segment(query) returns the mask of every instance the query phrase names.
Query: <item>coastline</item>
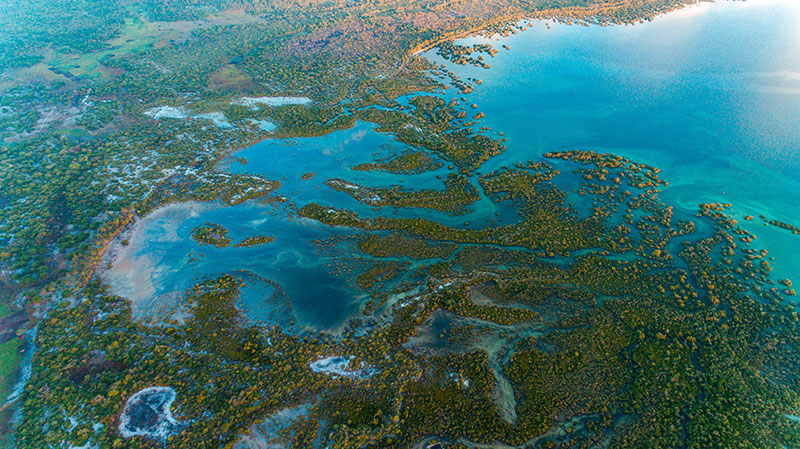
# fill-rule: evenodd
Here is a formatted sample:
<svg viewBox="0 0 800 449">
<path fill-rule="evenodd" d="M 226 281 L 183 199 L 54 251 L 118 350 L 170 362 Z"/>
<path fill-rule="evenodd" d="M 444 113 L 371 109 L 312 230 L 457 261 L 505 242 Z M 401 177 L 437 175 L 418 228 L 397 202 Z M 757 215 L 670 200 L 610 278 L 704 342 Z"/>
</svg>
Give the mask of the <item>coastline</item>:
<svg viewBox="0 0 800 449">
<path fill-rule="evenodd" d="M 407 56 L 398 68 L 397 72 L 401 71 L 410 59 L 432 50 L 445 42 L 450 42 L 466 38 L 482 38 L 489 40 L 497 36 L 506 36 L 518 33 L 517 29 L 523 27 L 522 22 L 531 21 L 547 21 L 551 20 L 567 24 L 603 26 L 614 25 L 626 25 L 640 23 L 657 18 L 664 15 L 699 5 L 721 1 L 749 1 L 747 0 L 678 0 L 673 6 L 650 15 L 643 15 L 632 21 L 618 21 L 608 20 L 608 15 L 600 12 L 610 10 L 597 7 L 573 7 L 546 9 L 530 15 L 515 13 L 508 14 L 507 16 L 493 19 L 488 23 L 442 37 L 434 42 L 421 44 L 413 47 L 407 52 Z M 496 27 L 505 32 L 502 34 L 495 30 L 490 36 L 485 33 L 491 31 Z M 615 9 L 626 10 L 625 4 L 619 4 Z"/>
</svg>

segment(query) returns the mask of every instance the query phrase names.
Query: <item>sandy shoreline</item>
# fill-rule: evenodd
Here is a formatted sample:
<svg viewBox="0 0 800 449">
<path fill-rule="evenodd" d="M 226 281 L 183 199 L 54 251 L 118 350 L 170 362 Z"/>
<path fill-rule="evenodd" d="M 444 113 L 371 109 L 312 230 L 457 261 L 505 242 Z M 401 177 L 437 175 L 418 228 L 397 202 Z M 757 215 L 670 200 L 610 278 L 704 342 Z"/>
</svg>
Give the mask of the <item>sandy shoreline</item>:
<svg viewBox="0 0 800 449">
<path fill-rule="evenodd" d="M 183 292 L 159 292 L 163 287 L 154 281 L 155 274 L 161 269 L 166 268 L 159 265 L 160 255 L 144 249 L 146 245 L 153 241 L 153 236 L 144 231 L 153 225 L 161 231 L 156 238 L 162 242 L 173 242 L 180 239 L 176 229 L 165 225 L 159 226 L 152 224 L 172 215 L 185 215 L 187 219 L 204 211 L 217 206 L 213 203 L 203 203 L 195 201 L 185 201 L 164 205 L 133 221 L 108 244 L 96 271 L 97 275 L 106 281 L 110 286 L 113 294 L 126 298 L 131 302 L 133 316 L 139 319 L 148 318 L 162 313 L 176 319 L 182 319 L 184 314 L 178 309 L 177 299 Z M 128 244 L 122 245 L 125 240 Z"/>
</svg>

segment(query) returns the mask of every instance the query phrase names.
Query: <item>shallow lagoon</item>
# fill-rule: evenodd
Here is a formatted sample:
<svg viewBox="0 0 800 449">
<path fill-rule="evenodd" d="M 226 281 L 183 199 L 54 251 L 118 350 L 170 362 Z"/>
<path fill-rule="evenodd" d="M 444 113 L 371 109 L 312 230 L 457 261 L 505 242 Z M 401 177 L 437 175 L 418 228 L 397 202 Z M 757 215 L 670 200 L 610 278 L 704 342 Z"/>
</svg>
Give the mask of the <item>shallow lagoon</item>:
<svg viewBox="0 0 800 449">
<path fill-rule="evenodd" d="M 114 264 L 104 275 L 111 281 L 114 292 L 132 300 L 134 315 L 143 319 L 161 315 L 182 319 L 180 296 L 201 277 L 232 273 L 243 279 L 247 286 L 240 291 L 240 304 L 252 321 L 274 322 L 286 326 L 295 318 L 299 324 L 322 328 L 336 327 L 353 312 L 358 294 L 341 279 L 331 276 L 326 266 L 337 263 L 335 259 L 319 256 L 311 240 L 329 237 L 337 231 L 272 217 L 267 208 L 250 204 L 233 207 L 190 202 L 167 206 L 156 211 L 139 222 L 127 237 L 129 244 L 125 248 L 116 242 L 111 248 Z M 229 237 L 235 242 L 252 235 L 273 235 L 276 241 L 260 246 L 245 248 L 201 246 L 191 236 L 191 230 L 207 221 L 213 221 L 230 229 Z M 286 309 L 287 299 L 294 313 Z"/>
<path fill-rule="evenodd" d="M 723 202 L 733 204 L 731 214 L 742 222 L 745 215 L 761 215 L 798 225 L 800 216 L 800 86 L 800 3 L 793 0 L 750 0 L 746 2 L 706 3 L 663 15 L 650 22 L 631 26 L 591 27 L 539 22 L 532 23 L 526 31 L 499 40 L 465 39 L 461 43 L 490 42 L 495 48 L 510 47 L 488 60 L 491 70 L 445 63 L 463 79 L 469 76 L 483 80 L 466 99 L 486 114 L 480 124 L 505 133 L 508 151 L 481 166 L 481 173 L 560 149 L 589 149 L 617 154 L 661 168 L 661 177 L 670 183 L 661 196 L 666 202 L 680 207 L 675 216 L 693 216 L 699 203 Z M 800 237 L 767 225 L 757 218 L 744 226 L 758 237 L 755 246 L 768 248 L 775 259 L 774 274 L 780 277 L 798 277 L 800 262 L 793 255 L 800 252 Z M 433 51 L 426 55 L 442 64 Z"/>
<path fill-rule="evenodd" d="M 676 217 L 692 218 L 700 202 L 731 202 L 734 218 L 758 214 L 800 225 L 800 101 L 800 5 L 790 0 L 757 0 L 748 2 L 706 4 L 662 16 L 650 22 L 633 26 L 588 27 L 536 22 L 527 31 L 491 43 L 498 49 L 503 43 L 511 47 L 489 60 L 491 70 L 448 64 L 462 79 L 469 76 L 483 80 L 466 99 L 487 115 L 480 123 L 506 135 L 508 151 L 482 165 L 479 174 L 521 161 L 541 158 L 542 153 L 567 149 L 590 149 L 618 154 L 662 168 L 661 177 L 671 183 L 661 197 L 676 207 Z M 131 232 L 129 247 L 112 246 L 117 255 L 113 268 L 106 275 L 116 293 L 133 299 L 136 316 L 147 317 L 162 307 L 173 307 L 182 292 L 200 276 L 247 270 L 276 283 L 288 297 L 293 313 L 264 297 L 275 297 L 275 286 L 258 281 L 248 282 L 240 301 L 251 319 L 283 323 L 295 317 L 300 324 L 321 329 L 335 329 L 367 299 L 352 286 L 352 275 L 341 275 L 342 254 L 334 251 L 319 253 L 310 241 L 334 237 L 341 231 L 287 219 L 286 209 L 250 202 L 234 207 L 190 203 L 166 207 L 141 220 Z M 268 140 L 241 151 L 219 165 L 222 171 L 260 174 L 283 183 L 277 194 L 287 196 L 297 207 L 313 202 L 349 209 L 366 216 L 390 213 L 400 217 L 424 216 L 452 226 L 488 224 L 498 214 L 507 223 L 514 219 L 513 213 L 483 197 L 465 217 L 424 210 L 375 210 L 323 185 L 327 178 L 340 178 L 370 186 L 403 185 L 410 188 L 442 188 L 447 169 L 412 175 L 352 171 L 351 166 L 402 151 L 405 147 L 363 122 L 352 128 L 321 137 L 291 140 Z M 766 225 L 757 218 L 745 226 L 759 237 L 753 246 L 769 248 L 776 277 L 796 279 L 800 269 L 800 236 Z M 202 248 L 190 237 L 191 229 L 208 221 L 228 227 L 233 242 L 257 233 L 276 237 L 274 242 L 256 248 Z M 317 173 L 311 180 L 301 181 L 301 174 Z M 442 63 L 432 51 L 425 56 Z"/>
</svg>

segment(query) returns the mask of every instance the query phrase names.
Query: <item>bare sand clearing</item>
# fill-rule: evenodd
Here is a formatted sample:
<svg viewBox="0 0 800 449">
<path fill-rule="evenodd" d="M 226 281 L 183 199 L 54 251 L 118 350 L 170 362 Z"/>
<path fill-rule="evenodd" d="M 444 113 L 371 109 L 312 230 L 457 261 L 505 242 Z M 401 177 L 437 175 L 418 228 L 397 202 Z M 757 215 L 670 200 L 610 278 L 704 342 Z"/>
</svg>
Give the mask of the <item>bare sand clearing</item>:
<svg viewBox="0 0 800 449">
<path fill-rule="evenodd" d="M 189 117 L 185 109 L 181 107 L 163 106 L 149 109 L 143 113 L 155 119 L 169 118 L 178 119 L 183 119 Z"/>
<path fill-rule="evenodd" d="M 247 107 L 255 109 L 260 105 L 271 107 L 290 105 L 305 105 L 311 103 L 311 99 L 307 97 L 275 96 L 273 97 L 267 96 L 260 97 L 242 97 L 231 102 L 233 104 Z"/>
</svg>

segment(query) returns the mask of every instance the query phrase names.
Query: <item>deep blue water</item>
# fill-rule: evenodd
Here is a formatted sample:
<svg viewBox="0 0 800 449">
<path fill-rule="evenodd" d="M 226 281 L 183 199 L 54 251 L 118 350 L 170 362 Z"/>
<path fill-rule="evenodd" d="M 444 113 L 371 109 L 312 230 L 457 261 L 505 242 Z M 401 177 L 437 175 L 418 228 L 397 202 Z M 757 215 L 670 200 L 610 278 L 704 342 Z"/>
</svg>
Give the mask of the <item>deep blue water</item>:
<svg viewBox="0 0 800 449">
<path fill-rule="evenodd" d="M 800 76 L 800 3 L 793 0 L 757 0 L 745 3 L 715 3 L 672 13 L 635 26 L 589 27 L 534 22 L 527 31 L 491 43 L 496 49 L 505 44 L 512 48 L 489 59 L 490 70 L 448 64 L 461 78 L 474 77 L 483 81 L 467 99 L 487 115 L 480 122 L 508 139 L 506 152 L 481 166 L 480 174 L 521 161 L 541 158 L 542 153 L 567 149 L 590 149 L 618 154 L 662 168 L 660 176 L 671 183 L 661 196 L 667 203 L 676 205 L 676 216 L 692 218 L 700 202 L 731 202 L 733 217 L 758 214 L 800 225 Z M 284 322 L 293 317 L 301 324 L 318 328 L 336 328 L 366 300 L 352 285 L 352 275 L 341 275 L 346 254 L 334 249 L 321 252 L 310 242 L 338 235 L 340 231 L 305 222 L 287 221 L 285 213 L 251 202 L 235 207 L 209 205 L 165 211 L 141 221 L 131 238 L 131 246 L 122 250 L 130 260 L 107 277 L 118 293 L 175 299 L 201 275 L 246 270 L 276 282 L 287 296 L 293 315 L 275 305 L 273 287 L 253 280 L 243 292 L 241 301 L 251 319 Z M 364 216 L 390 213 L 400 217 L 424 216 L 453 226 L 486 224 L 498 214 L 507 222 L 514 218 L 507 208 L 482 198 L 465 218 L 424 210 L 377 211 L 323 185 L 325 179 L 339 177 L 370 186 L 401 185 L 411 188 L 442 188 L 447 168 L 412 176 L 351 171 L 351 166 L 402 150 L 403 145 L 363 122 L 353 128 L 314 138 L 264 141 L 235 154 L 248 160 L 243 166 L 232 160 L 219 166 L 222 171 L 260 174 L 283 181 L 280 191 L 299 207 L 311 201 L 353 210 Z M 800 279 L 800 237 L 755 220 L 745 226 L 757 235 L 756 247 L 769 249 L 776 277 Z M 256 248 L 201 248 L 190 237 L 190 230 L 207 220 L 229 228 L 233 242 L 255 233 L 275 236 L 275 242 Z M 156 307 L 148 299 L 140 300 L 138 314 L 144 317 Z M 300 181 L 301 174 L 315 171 L 312 180 Z M 442 63 L 433 51 L 424 56 Z M 189 258 L 191 253 L 205 256 L 193 262 Z"/>
</svg>

